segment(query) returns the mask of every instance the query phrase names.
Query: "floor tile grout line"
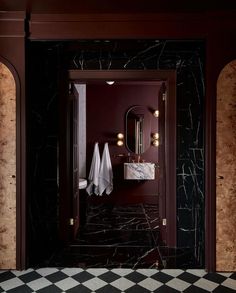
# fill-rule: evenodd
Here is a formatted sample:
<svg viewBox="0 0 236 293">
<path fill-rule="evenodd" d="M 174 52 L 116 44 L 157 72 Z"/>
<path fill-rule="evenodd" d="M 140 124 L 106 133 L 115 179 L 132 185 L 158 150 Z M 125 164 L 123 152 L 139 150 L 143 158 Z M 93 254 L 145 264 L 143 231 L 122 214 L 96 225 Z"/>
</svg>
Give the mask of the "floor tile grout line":
<svg viewBox="0 0 236 293">
<path fill-rule="evenodd" d="M 221 273 L 213 273 L 213 275 L 226 279 L 222 283 L 222 279 L 217 281 L 218 280 L 208 280 L 215 284 L 215 288 L 213 289 L 204 288 L 200 286 L 198 286 L 195 281 L 193 284 L 190 280 L 189 281 L 185 280 L 189 285 L 188 287 L 195 284 L 195 287 L 200 289 L 206 290 L 206 292 L 224 292 L 224 285 L 220 286 L 225 281 L 229 279 L 233 280 L 235 283 L 235 277 L 233 272 L 228 276 L 223 276 L 219 274 Z M 168 282 L 172 280 L 182 280 L 182 279 L 178 277 L 183 273 L 188 271 L 189 270 L 169 270 L 171 274 L 166 274 L 171 279 L 166 283 L 160 280 L 161 286 L 166 285 L 169 289 L 173 288 L 173 284 L 170 285 L 172 286 L 168 286 Z M 100 278 L 99 276 L 102 276 L 101 270 L 94 268 L 96 269 L 85 270 L 77 269 L 81 272 L 88 271 L 91 275 L 92 276 L 91 280 L 95 278 L 101 279 Z M 137 272 L 142 274 L 142 271 L 140 269 L 136 270 L 128 269 L 128 272 L 125 273 L 121 275 L 116 275 L 119 277 L 115 280 L 117 280 L 121 278 L 128 279 L 129 282 L 129 278 L 126 277 L 131 273 L 135 273 Z M 198 274 L 197 272 L 198 270 L 195 270 L 196 274 L 191 273 L 200 279 L 198 280 L 207 280 L 209 279 L 204 277 L 212 273 L 205 273 L 207 274 L 201 276 L 202 273 Z M 0 285 L 3 290 L 3 292 L 8 292 L 15 289 L 15 293 L 17 289 L 18 288 L 22 286 L 21 284 L 11 288 L 8 290 L 4 290 L 0 283 Z M 140 282 L 137 280 L 130 280 L 134 283 L 133 284 L 130 288 L 135 287 L 133 286 L 139 285 Z M 152 273 L 150 276 L 143 274 L 144 280 L 151 277 L 157 275 Z M 117 272 L 117 270 L 115 269 L 105 269 L 105 272 L 113 272 L 111 271 Z M 180 292 L 185 292 L 189 288 L 183 289 L 178 288 L 180 289 L 175 288 Z M 107 286 L 107 284 L 111 284 L 112 286 L 112 281 L 106 281 L 106 284 L 100 288 Z M 83 282 L 78 282 L 81 284 L 86 283 L 88 286 L 89 289 L 89 279 L 87 283 L 87 281 Z M 142 287 L 139 288 L 145 288 L 149 290 L 149 292 L 152 292 L 151 289 L 142 286 Z M 52 282 L 52 284 L 57 286 L 56 284 L 61 281 L 61 280 L 57 282 Z M 68 279 L 69 278 L 73 279 L 73 275 L 68 275 Z M 49 274 L 47 275 L 42 276 L 47 279 L 47 277 L 51 275 Z M 159 273 L 163 271 L 163 270 L 156 270 L 158 274 Z M 11 272 L 11 270 L 7 270 L 3 273 Z M 228 287 L 230 291 L 235 290 L 230 287 Z M 25 286 L 31 282 L 26 282 L 24 285 Z M 37 270 L 33 270 L 28 273 L 32 273 Z M 74 289 L 77 285 L 76 283 L 75 286 L 70 287 Z M 218 291 L 218 288 L 222 288 L 222 291 Z M 15 276 L 13 277 L 19 279 L 19 276 Z M 175 271 L 178 273 L 175 277 Z M 94 291 L 90 291 L 95 293 L 96 289 L 95 288 Z M 153 278 L 156 282 L 158 279 Z M 45 271 L 49 270 L 45 267 Z M 165 274 L 168 270 L 164 270 Z M 194 288 L 193 292 L 197 292 Z M 67 268 L 60 268 L 62 270 Z M 7 280 L 10 282 L 11 278 Z M 37 289 L 34 291 L 32 292 L 37 292 Z M 148 269 L 144 270 L 148 272 Z M 43 287 L 46 288 L 50 286 L 48 286 Z M 65 290 L 61 292 L 66 292 L 66 290 Z M 126 290 L 122 290 L 123 293 Z M 52 268 L 52 270 L 55 269 L 56 268 Z M 191 291 L 188 290 L 188 292 L 192 292 Z M 59 268 L 57 268 L 59 271 L 60 272 Z M 102 277 L 101 280 L 103 280 Z M 154 270 L 149 270 L 152 271 Z M 97 271 L 98 273 L 95 272 Z"/>
</svg>

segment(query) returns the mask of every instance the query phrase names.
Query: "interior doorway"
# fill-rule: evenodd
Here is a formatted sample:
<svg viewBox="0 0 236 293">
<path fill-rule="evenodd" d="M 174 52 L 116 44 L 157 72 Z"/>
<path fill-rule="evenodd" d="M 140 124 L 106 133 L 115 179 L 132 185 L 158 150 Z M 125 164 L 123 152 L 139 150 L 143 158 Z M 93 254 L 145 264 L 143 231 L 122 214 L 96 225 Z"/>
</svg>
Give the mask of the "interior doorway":
<svg viewBox="0 0 236 293">
<path fill-rule="evenodd" d="M 59 155 L 60 231 L 61 240 L 67 248 L 55 256 L 52 260 L 53 265 L 82 266 L 109 266 L 152 267 L 161 268 L 166 265 L 164 258 L 166 247 L 176 248 L 176 210 L 175 157 L 176 126 L 175 119 L 175 71 L 110 71 L 69 71 L 68 87 L 69 91 L 68 95 L 61 96 L 60 121 L 61 136 L 59 142 Z M 95 195 L 88 196 L 85 189 L 79 190 L 79 178 L 83 177 L 88 178 L 90 165 L 92 160 L 94 145 L 98 141 L 101 153 L 104 144 L 108 142 L 113 171 L 113 190 L 111 194 L 99 196 Z M 148 166 L 153 163 L 154 169 L 154 177 L 150 180 L 141 178 L 125 178 L 124 167 L 130 167 L 130 162 L 132 166 Z M 135 123 L 135 136 L 130 128 L 129 115 L 132 117 L 137 109 L 143 113 L 141 126 L 137 129 L 137 119 Z M 138 151 L 129 140 L 133 134 L 134 143 L 138 136 L 142 138 L 142 151 Z M 79 125 L 84 125 L 86 131 L 80 136 L 78 129 Z M 122 135 L 122 145 L 117 147 L 118 133 Z M 82 156 L 85 166 L 80 166 L 78 156 Z M 86 112 L 86 116 L 80 109 L 81 104 Z M 114 81 L 111 86 L 106 81 Z M 70 261 L 62 264 L 62 259 Z M 159 254 L 162 246 L 163 256 Z M 80 115 L 87 118 L 80 119 Z M 141 131 L 139 136 L 136 131 Z"/>
<path fill-rule="evenodd" d="M 26 103 L 27 111 L 27 159 L 27 248 L 27 262 L 28 266 L 38 265 L 38 260 L 49 259 L 51 255 L 60 242 L 58 238 L 59 205 L 58 176 L 58 157 L 59 149 L 58 144 L 59 130 L 63 131 L 59 126 L 59 95 L 63 94 L 67 98 L 68 90 L 68 76 L 61 73 L 69 69 L 90 70 L 97 69 L 109 72 L 111 68 L 120 69 L 124 72 L 130 69 L 135 69 L 143 72 L 151 70 L 157 71 L 170 69 L 176 72 L 177 102 L 177 129 L 176 144 L 177 148 L 176 161 L 177 235 L 177 245 L 185 254 L 186 248 L 191 251 L 191 260 L 186 262 L 179 261 L 180 267 L 184 263 L 185 267 L 198 267 L 203 268 L 205 264 L 204 221 L 204 176 L 205 172 L 204 163 L 204 155 L 205 149 L 203 137 L 204 123 L 203 117 L 204 109 L 204 75 L 202 69 L 204 65 L 204 41 L 162 40 L 119 40 L 92 40 L 86 41 L 79 40 L 71 42 L 29 42 L 29 73 L 31 78 L 27 88 L 29 93 Z M 158 50 L 162 48 L 161 44 L 165 44 L 163 52 L 159 55 Z"/>
</svg>

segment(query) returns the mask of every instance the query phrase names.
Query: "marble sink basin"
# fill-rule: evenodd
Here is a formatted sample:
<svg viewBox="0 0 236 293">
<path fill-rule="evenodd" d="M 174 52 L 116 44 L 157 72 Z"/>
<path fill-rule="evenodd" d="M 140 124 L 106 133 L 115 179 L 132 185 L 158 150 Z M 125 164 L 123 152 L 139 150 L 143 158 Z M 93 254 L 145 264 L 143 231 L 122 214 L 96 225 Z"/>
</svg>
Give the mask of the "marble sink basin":
<svg viewBox="0 0 236 293">
<path fill-rule="evenodd" d="M 155 164 L 153 163 L 143 162 L 145 163 L 124 163 L 124 179 L 131 180 L 154 180 L 155 178 Z"/>
</svg>

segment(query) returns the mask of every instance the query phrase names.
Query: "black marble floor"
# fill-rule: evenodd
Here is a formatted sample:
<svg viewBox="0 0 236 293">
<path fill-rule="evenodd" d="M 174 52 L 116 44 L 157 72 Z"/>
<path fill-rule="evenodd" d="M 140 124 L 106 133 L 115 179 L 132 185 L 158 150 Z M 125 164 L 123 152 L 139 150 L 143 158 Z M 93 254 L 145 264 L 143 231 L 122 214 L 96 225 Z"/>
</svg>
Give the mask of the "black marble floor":
<svg viewBox="0 0 236 293">
<path fill-rule="evenodd" d="M 183 269 L 192 268 L 201 268 L 195 259 L 193 249 L 184 247 L 180 248 L 174 248 L 166 247 L 160 238 L 158 205 L 136 204 L 119 206 L 110 204 L 93 204 L 89 203 L 87 209 L 85 224 L 79 228 L 78 234 L 75 240 L 70 246 L 65 249 L 57 251 L 45 265 L 55 267 L 78 267 L 86 269 L 89 268 L 127 268 L 135 269 L 142 268 L 153 268 L 157 269 L 170 268 L 179 268 Z"/>
<path fill-rule="evenodd" d="M 163 268 L 162 262 L 158 246 L 160 242 L 159 235 L 159 222 L 158 209 L 157 205 L 139 204 L 116 206 L 111 204 L 89 204 L 87 210 L 86 223 L 79 230 L 76 240 L 66 249 L 56 254 L 50 261 L 50 266 L 57 266 L 80 267 L 84 268 L 95 267 L 117 268 L 117 267 L 137 269 L 138 268 Z"/>
</svg>

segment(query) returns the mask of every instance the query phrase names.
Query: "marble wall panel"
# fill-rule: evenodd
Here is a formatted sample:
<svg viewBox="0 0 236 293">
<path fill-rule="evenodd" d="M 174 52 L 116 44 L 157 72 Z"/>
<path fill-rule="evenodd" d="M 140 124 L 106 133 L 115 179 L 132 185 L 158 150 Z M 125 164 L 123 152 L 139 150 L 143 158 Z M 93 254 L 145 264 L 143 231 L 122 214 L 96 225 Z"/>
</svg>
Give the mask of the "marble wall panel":
<svg viewBox="0 0 236 293">
<path fill-rule="evenodd" d="M 137 69 L 148 70 L 152 69 L 163 70 L 172 69 L 176 70 L 177 76 L 177 171 L 177 209 L 176 213 L 177 221 L 177 246 L 183 248 L 189 248 L 193 253 L 192 259 L 195 259 L 195 263 L 189 263 L 189 267 L 204 267 L 205 263 L 204 255 L 205 237 L 204 231 L 205 221 L 205 198 L 204 177 L 205 173 L 204 160 L 204 118 L 205 77 L 204 75 L 205 61 L 204 57 L 205 51 L 205 45 L 203 41 L 173 40 L 138 40 L 134 41 L 126 40 L 117 40 L 95 41 L 91 40 L 89 41 L 79 41 L 70 45 L 67 43 L 68 48 L 65 48 L 69 68 L 82 70 L 91 69 Z M 189 213 L 182 213 L 188 209 Z"/>
<path fill-rule="evenodd" d="M 58 142 L 58 123 L 59 119 L 58 112 L 58 93 L 59 87 L 57 79 L 59 62 L 58 59 L 60 47 L 56 45 L 49 50 L 45 50 L 42 44 L 37 45 L 33 42 L 30 47 L 29 66 L 30 83 L 28 84 L 29 96 L 27 107 L 27 147 L 27 161 L 28 167 L 27 171 L 28 199 L 27 213 L 28 219 L 27 241 L 29 261 L 29 266 L 35 266 L 50 258 L 52 254 L 60 243 L 58 237 L 59 206 L 58 179 L 58 157 L 59 153 Z"/>
<path fill-rule="evenodd" d="M 16 106 L 16 90 L 14 78 L 8 68 L 4 64 L 0 63 L 0 269 L 12 269 L 16 267 Z"/>
<path fill-rule="evenodd" d="M 216 235 L 216 249 L 217 253 L 216 260 L 216 267 L 217 271 L 236 271 L 236 211 L 235 213 L 236 207 L 236 129 L 235 125 L 236 121 L 236 60 L 227 65 L 222 71 L 219 77 L 217 84 L 217 155 L 216 162 L 217 166 L 216 170 L 217 182 L 216 188 L 217 202 L 216 216 L 217 220 Z"/>
<path fill-rule="evenodd" d="M 38 256 L 42 246 L 47 247 L 49 236 L 57 233 L 55 225 L 47 225 L 51 221 L 55 222 L 57 218 L 56 212 L 49 214 L 52 216 L 45 215 L 47 210 L 42 202 L 42 197 L 45 203 L 50 202 L 44 183 L 50 179 L 52 183 L 57 173 L 52 159 L 56 154 L 52 149 L 51 155 L 46 157 L 41 154 L 44 149 L 43 142 L 47 143 L 48 128 L 56 141 L 57 135 L 56 124 L 58 120 L 56 119 L 57 107 L 56 102 L 58 89 L 57 70 L 63 64 L 67 69 L 90 70 L 98 69 L 107 70 L 111 69 L 128 70 L 135 69 L 150 70 L 175 69 L 177 74 L 177 168 L 176 172 L 177 180 L 177 245 L 182 249 L 188 248 L 193 254 L 191 259 L 195 259 L 194 263 L 189 263 L 189 267 L 205 267 L 205 194 L 204 179 L 205 173 L 204 158 L 205 154 L 204 143 L 204 127 L 205 65 L 205 42 L 200 40 L 81 40 L 68 42 L 31 42 L 30 47 L 30 64 L 32 75 L 31 79 L 30 120 L 29 127 L 31 128 L 28 143 L 30 147 L 30 168 L 28 182 L 34 182 L 31 186 L 29 210 L 30 215 L 32 244 L 30 245 L 33 256 Z M 50 188 L 50 198 L 57 199 L 57 188 Z M 40 223 L 43 232 L 39 234 L 39 229 L 35 229 Z M 51 170 L 51 175 L 48 179 L 45 170 Z M 37 85 L 40 84 L 39 90 L 35 91 Z M 56 151 L 55 144 L 50 144 Z M 48 227 L 47 234 L 44 227 Z"/>
</svg>

